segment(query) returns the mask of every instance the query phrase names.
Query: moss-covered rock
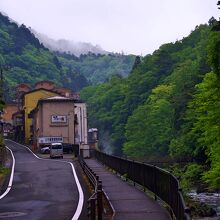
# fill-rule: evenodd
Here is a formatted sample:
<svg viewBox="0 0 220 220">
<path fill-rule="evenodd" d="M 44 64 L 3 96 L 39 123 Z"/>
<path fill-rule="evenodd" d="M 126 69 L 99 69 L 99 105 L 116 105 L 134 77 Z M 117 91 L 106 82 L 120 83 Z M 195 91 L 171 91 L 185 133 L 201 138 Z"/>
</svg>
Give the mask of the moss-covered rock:
<svg viewBox="0 0 220 220">
<path fill-rule="evenodd" d="M 204 203 L 198 201 L 194 201 L 194 200 L 188 198 L 187 201 L 187 205 L 190 209 L 191 215 L 193 217 L 211 217 L 216 216 L 216 211 L 211 207 Z"/>
</svg>

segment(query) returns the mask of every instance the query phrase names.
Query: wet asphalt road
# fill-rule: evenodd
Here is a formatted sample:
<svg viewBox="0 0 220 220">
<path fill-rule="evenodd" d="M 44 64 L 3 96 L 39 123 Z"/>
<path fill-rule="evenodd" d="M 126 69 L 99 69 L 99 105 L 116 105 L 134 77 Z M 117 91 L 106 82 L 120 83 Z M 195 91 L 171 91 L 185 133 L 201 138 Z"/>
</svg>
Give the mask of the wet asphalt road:
<svg viewBox="0 0 220 220">
<path fill-rule="evenodd" d="M 15 170 L 13 182 L 11 190 L 4 198 L 0 200 L 0 219 L 16 219 L 39 220 L 37 219 L 46 220 L 68 220 L 72 218 L 77 208 L 79 197 L 77 186 L 73 175 L 71 166 L 66 163 L 58 162 L 55 160 L 39 160 L 27 149 L 10 141 L 6 141 L 7 146 L 12 150 L 15 158 Z"/>
</svg>

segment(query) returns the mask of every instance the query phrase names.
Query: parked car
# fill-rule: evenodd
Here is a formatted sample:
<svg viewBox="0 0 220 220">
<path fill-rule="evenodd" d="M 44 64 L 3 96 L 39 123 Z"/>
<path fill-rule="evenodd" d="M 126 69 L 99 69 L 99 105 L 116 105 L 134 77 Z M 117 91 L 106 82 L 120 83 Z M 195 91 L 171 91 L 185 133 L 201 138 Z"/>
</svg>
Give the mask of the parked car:
<svg viewBox="0 0 220 220">
<path fill-rule="evenodd" d="M 62 143 L 63 148 L 63 152 L 65 153 L 69 153 L 67 154 L 72 153 L 73 153 L 73 145 L 68 143 Z"/>
<path fill-rule="evenodd" d="M 63 148 L 62 143 L 52 143 L 50 147 L 50 158 L 59 157 L 63 158 Z"/>
<path fill-rule="evenodd" d="M 50 147 L 48 146 L 44 146 L 46 147 L 42 147 L 40 150 L 41 153 L 44 154 L 49 154 L 50 152 Z"/>
</svg>

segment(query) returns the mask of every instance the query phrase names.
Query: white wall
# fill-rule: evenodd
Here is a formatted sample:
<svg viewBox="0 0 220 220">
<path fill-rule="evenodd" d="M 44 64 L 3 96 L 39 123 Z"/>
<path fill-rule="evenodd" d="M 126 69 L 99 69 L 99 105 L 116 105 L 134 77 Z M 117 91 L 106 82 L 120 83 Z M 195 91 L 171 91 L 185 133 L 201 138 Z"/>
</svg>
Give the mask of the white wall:
<svg viewBox="0 0 220 220">
<path fill-rule="evenodd" d="M 74 104 L 75 108 L 75 114 L 77 115 L 78 127 L 77 125 L 78 135 L 78 139 L 76 136 L 75 142 L 79 141 L 78 142 L 78 144 L 86 144 L 88 143 L 87 136 L 87 111 L 86 104 L 84 103 L 76 103 Z"/>
</svg>

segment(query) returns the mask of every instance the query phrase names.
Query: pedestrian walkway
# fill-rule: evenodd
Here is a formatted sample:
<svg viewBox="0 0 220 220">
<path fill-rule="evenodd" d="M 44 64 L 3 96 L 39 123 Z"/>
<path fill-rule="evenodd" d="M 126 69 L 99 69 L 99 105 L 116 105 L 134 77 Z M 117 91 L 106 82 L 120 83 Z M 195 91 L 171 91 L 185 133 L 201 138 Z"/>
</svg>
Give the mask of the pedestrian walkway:
<svg viewBox="0 0 220 220">
<path fill-rule="evenodd" d="M 109 171 L 100 163 L 94 159 L 85 159 L 85 161 L 90 168 L 97 174 L 102 182 L 102 186 L 110 201 L 115 210 L 115 220 L 170 220 L 169 215 L 167 211 L 159 205 L 156 201 L 149 197 L 143 192 L 132 186 L 128 183 L 124 181 L 116 175 Z"/>
</svg>

